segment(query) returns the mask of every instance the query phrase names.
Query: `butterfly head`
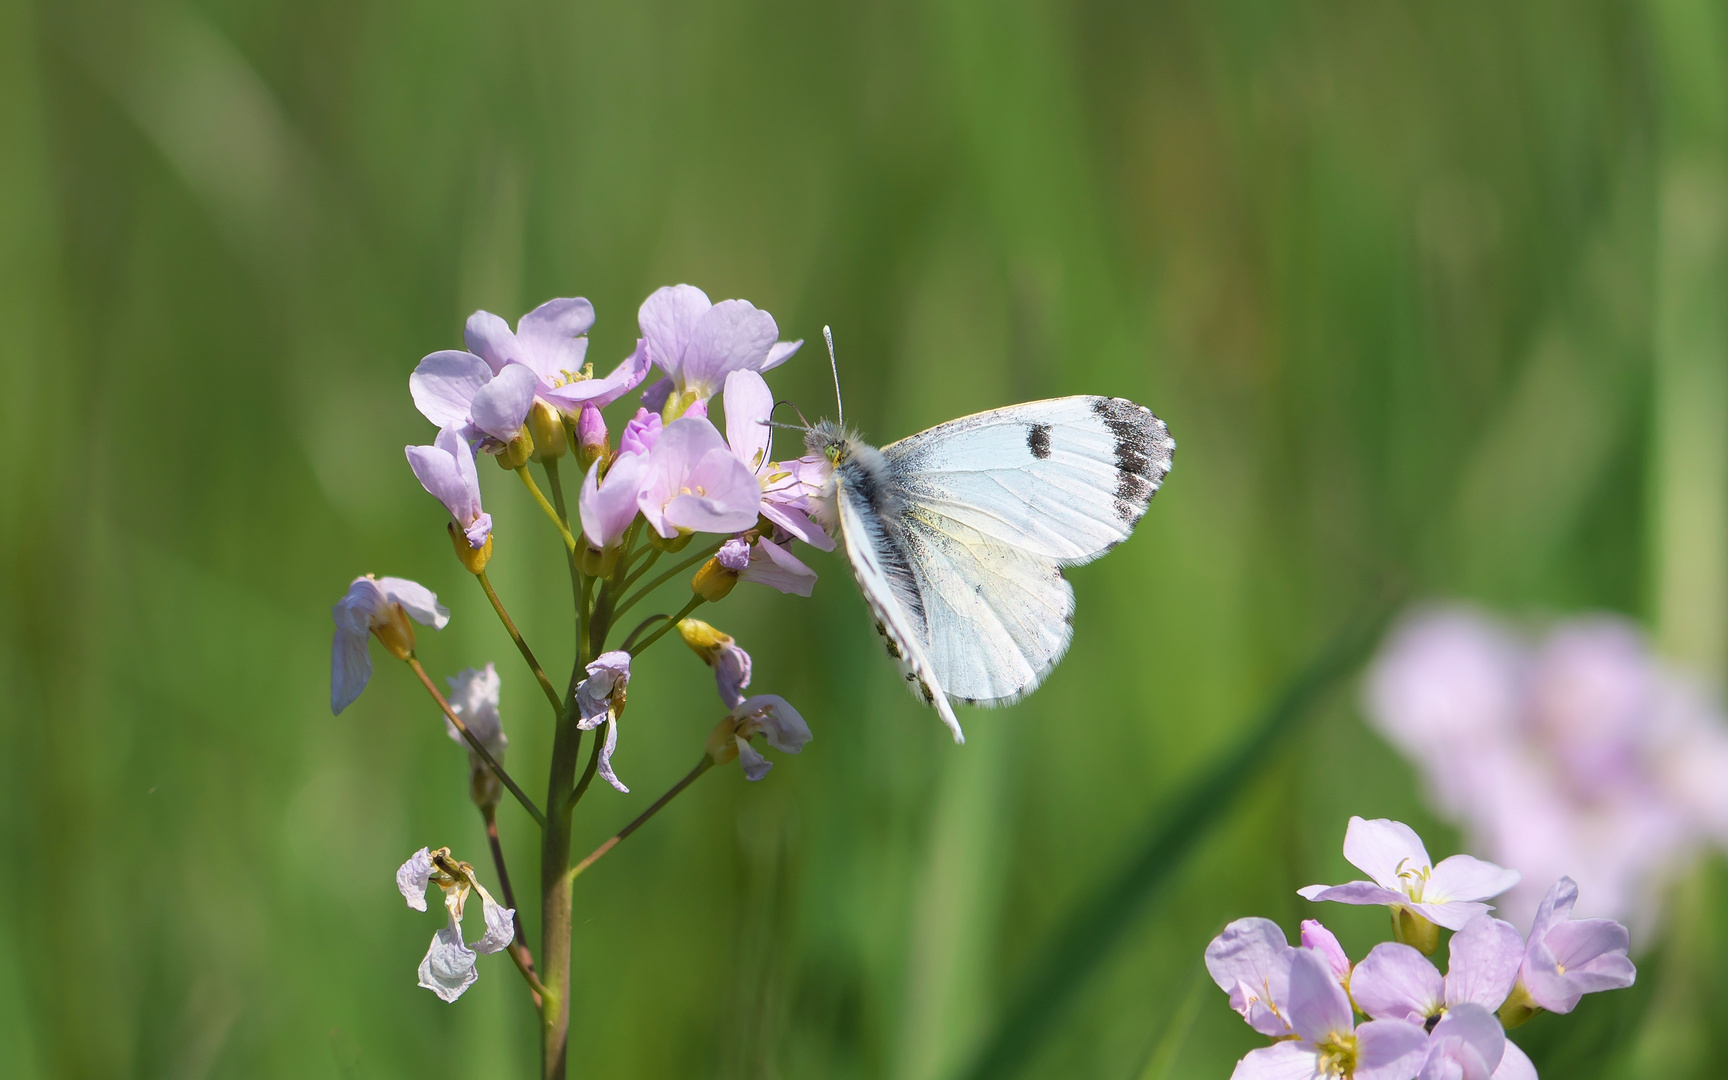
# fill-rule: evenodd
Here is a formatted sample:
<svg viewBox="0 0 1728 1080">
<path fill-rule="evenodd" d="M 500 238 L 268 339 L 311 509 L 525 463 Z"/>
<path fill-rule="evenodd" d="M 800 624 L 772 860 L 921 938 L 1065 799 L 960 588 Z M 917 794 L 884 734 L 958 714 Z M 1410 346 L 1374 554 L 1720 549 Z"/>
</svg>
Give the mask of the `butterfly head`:
<svg viewBox="0 0 1728 1080">
<path fill-rule="evenodd" d="M 851 457 L 857 444 L 857 437 L 836 421 L 822 420 L 807 429 L 805 437 L 806 449 L 813 454 L 820 454 L 832 465 L 839 465 Z"/>
</svg>

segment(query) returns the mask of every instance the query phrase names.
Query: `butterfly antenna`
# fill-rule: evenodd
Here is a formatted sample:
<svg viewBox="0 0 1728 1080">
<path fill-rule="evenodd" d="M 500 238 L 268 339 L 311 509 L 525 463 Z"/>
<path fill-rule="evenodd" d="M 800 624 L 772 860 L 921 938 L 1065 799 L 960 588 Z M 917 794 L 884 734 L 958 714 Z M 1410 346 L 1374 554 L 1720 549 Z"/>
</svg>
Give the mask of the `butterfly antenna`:
<svg viewBox="0 0 1728 1080">
<path fill-rule="evenodd" d="M 844 429 L 844 414 L 836 359 L 831 328 L 825 324 L 823 331 L 830 357 L 836 394 L 836 399 L 839 425 Z"/>
</svg>

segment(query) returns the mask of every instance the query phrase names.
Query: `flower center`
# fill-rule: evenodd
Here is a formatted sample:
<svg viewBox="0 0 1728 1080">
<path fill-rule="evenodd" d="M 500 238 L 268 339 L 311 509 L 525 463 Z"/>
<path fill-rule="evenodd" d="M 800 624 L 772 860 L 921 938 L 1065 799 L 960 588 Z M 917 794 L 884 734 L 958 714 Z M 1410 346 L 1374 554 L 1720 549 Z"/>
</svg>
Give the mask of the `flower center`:
<svg viewBox="0 0 1728 1080">
<path fill-rule="evenodd" d="M 1398 864 L 1397 875 L 1403 884 L 1404 891 L 1414 902 L 1421 902 L 1426 884 L 1432 872 L 1432 867 L 1425 865 L 1418 868 L 1407 866 L 1411 862 L 1407 857 Z"/>
<path fill-rule="evenodd" d="M 1328 1077 L 1351 1077 L 1357 1063 L 1358 1041 L 1354 1034 L 1334 1032 L 1327 1041 L 1317 1045 L 1319 1074 Z"/>
<path fill-rule="evenodd" d="M 592 362 L 584 365 L 581 370 L 574 372 L 567 370 L 562 370 L 558 379 L 554 380 L 554 387 L 560 387 L 577 382 L 590 380 L 594 377 Z"/>
</svg>

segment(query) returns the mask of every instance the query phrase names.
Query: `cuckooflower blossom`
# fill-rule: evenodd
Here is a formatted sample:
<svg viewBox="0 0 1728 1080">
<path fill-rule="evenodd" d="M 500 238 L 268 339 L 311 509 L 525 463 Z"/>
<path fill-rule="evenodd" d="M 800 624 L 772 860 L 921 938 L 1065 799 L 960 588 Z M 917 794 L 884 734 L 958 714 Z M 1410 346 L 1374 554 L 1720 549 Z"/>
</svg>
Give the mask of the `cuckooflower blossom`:
<svg viewBox="0 0 1728 1080">
<path fill-rule="evenodd" d="M 772 428 L 769 423 L 775 402 L 762 376 L 754 370 L 739 370 L 727 375 L 725 385 L 726 438 L 733 452 L 756 476 L 763 492 L 761 511 L 781 532 L 826 551 L 835 547 L 831 536 L 809 516 L 812 503 L 821 486 L 818 482 L 814 490 L 802 483 L 790 468 L 772 460 Z"/>
<path fill-rule="evenodd" d="M 1611 919 L 1573 919 L 1569 917 L 1578 897 L 1577 885 L 1565 876 L 1552 887 L 1540 905 L 1527 942 L 1511 1006 L 1531 1004 L 1554 1013 L 1570 1013 L 1585 993 L 1630 987 L 1635 981 L 1636 968 L 1628 956 L 1630 938 L 1626 927 Z"/>
<path fill-rule="evenodd" d="M 499 764 L 503 765 L 508 739 L 502 729 L 499 708 L 501 679 L 490 661 L 483 669 L 468 668 L 446 679 L 450 689 L 449 702 L 452 710 Z M 478 806 L 495 806 L 501 797 L 502 783 L 486 763 L 470 746 L 459 730 L 446 718 L 445 723 L 449 737 L 467 750 L 471 772 L 471 796 Z"/>
<path fill-rule="evenodd" d="M 473 549 L 483 548 L 491 533 L 492 517 L 482 509 L 478 475 L 472 450 L 454 427 L 442 428 L 433 446 L 409 446 L 404 449 L 411 468 L 426 490 L 443 503 Z"/>
<path fill-rule="evenodd" d="M 706 753 L 715 764 L 725 764 L 735 757 L 740 759 L 747 780 L 758 781 L 768 774 L 772 766 L 749 742 L 754 735 L 761 733 L 770 747 L 785 753 L 798 754 L 812 736 L 804 720 L 790 704 L 777 695 L 758 695 L 740 701 L 711 732 L 706 745 Z"/>
<path fill-rule="evenodd" d="M 761 490 L 754 476 L 733 454 L 712 424 L 701 418 L 688 417 L 666 424 L 648 457 L 638 505 L 648 523 L 661 537 L 672 538 L 683 532 L 732 533 L 755 525 L 761 503 Z"/>
<path fill-rule="evenodd" d="M 778 329 L 772 316 L 743 300 L 727 300 L 714 305 L 703 291 L 687 284 L 660 288 L 642 303 L 638 319 L 649 357 L 666 377 L 643 396 L 645 400 L 661 399 L 669 419 L 677 419 L 694 403 L 704 403 L 721 390 L 729 373 L 743 369 L 762 373 L 779 365 L 796 352 L 803 340 L 777 343 Z"/>
<path fill-rule="evenodd" d="M 1427 1024 L 1455 1007 L 1468 1004 L 1491 1013 L 1502 1005 L 1513 987 L 1524 952 L 1524 941 L 1512 925 L 1482 914 L 1451 938 L 1448 972 L 1443 978 L 1430 960 L 1409 945 L 1392 942 L 1379 943 L 1354 969 L 1349 988 L 1358 1008 L 1377 1019 L 1404 1019 Z"/>
<path fill-rule="evenodd" d="M 744 699 L 743 691 L 751 682 L 752 662 L 749 654 L 738 645 L 733 637 L 698 619 L 685 618 L 676 625 L 680 635 L 687 645 L 713 670 L 719 695 L 726 706 L 730 709 L 740 705 Z"/>
<path fill-rule="evenodd" d="M 578 508 L 582 532 L 589 545 L 599 552 L 616 548 L 638 512 L 640 495 L 648 461 L 646 454 L 631 452 L 618 454 L 613 460 L 604 477 L 599 476 L 602 463 L 597 460 L 590 466 L 580 491 Z"/>
<path fill-rule="evenodd" d="M 433 851 L 422 847 L 399 868 L 396 875 L 398 887 L 410 908 L 426 912 L 425 892 L 432 883 L 440 887 L 449 918 L 448 925 L 436 932 L 418 971 L 419 984 L 447 1002 L 454 1002 L 477 979 L 476 954 L 493 954 L 507 947 L 514 938 L 514 910 L 501 907 L 481 885 L 469 863 L 456 861 L 447 847 Z M 481 895 L 485 931 L 479 940 L 464 944 L 460 922 L 471 890 Z"/>
<path fill-rule="evenodd" d="M 584 361 L 588 342 L 586 334 L 594 321 L 593 307 L 586 299 L 575 298 L 550 300 L 521 317 L 513 334 L 504 319 L 485 311 L 476 311 L 467 321 L 464 337 L 470 351 L 482 358 L 493 371 L 500 373 L 511 364 L 527 367 L 536 377 L 536 393 L 556 407 L 575 413 L 585 402 L 603 408 L 639 385 L 651 366 L 645 341 L 639 340 L 633 353 L 604 378 L 595 378 Z"/>
<path fill-rule="evenodd" d="M 1311 1077 L 1337 1077 L 1355 1080 L 1410 1080 L 1420 1071 L 1429 1053 L 1429 1037 L 1420 1025 L 1401 1020 L 1372 1020 L 1356 1026 L 1349 997 L 1332 974 L 1325 957 L 1310 949 L 1291 949 L 1288 960 L 1287 1021 L 1297 1036 L 1248 1053 L 1237 1065 L 1231 1080 L 1292 1080 Z"/>
<path fill-rule="evenodd" d="M 1255 1031 L 1272 1038 L 1283 1038 L 1294 1033 L 1286 1017 L 1289 994 L 1290 962 L 1295 952 L 1276 923 L 1264 918 L 1243 918 L 1230 923 L 1208 946 L 1205 952 L 1205 966 L 1217 985 L 1229 995 L 1230 1004 Z"/>
<path fill-rule="evenodd" d="M 487 448 L 497 451 L 520 433 L 533 403 L 538 382 L 532 370 L 517 364 L 495 369 L 478 356 L 459 350 L 443 350 L 424 357 L 410 377 L 410 391 L 418 410 L 441 429 L 454 429 L 465 439 L 484 441 Z"/>
<path fill-rule="evenodd" d="M 598 760 L 598 774 L 620 792 L 627 793 L 628 789 L 616 776 L 610 761 L 617 744 L 617 720 L 625 705 L 627 685 L 630 677 L 631 655 L 623 651 L 607 651 L 586 667 L 588 677 L 577 688 L 577 701 L 579 716 L 578 728 L 585 731 L 595 729 L 603 723 L 608 727 Z"/>
<path fill-rule="evenodd" d="M 1419 837 L 1405 824 L 1385 819 L 1366 820 L 1352 816 L 1342 850 L 1347 860 L 1374 879 L 1337 886 L 1314 885 L 1298 890 L 1308 900 L 1391 906 L 1395 914 L 1405 910 L 1446 928 L 1460 931 L 1471 919 L 1491 909 L 1484 902 L 1518 883 L 1520 874 L 1460 853 L 1433 865 Z"/>
<path fill-rule="evenodd" d="M 331 712 L 337 715 L 357 698 L 370 679 L 372 667 L 367 647 L 367 634 L 375 634 L 395 658 L 406 660 L 414 649 L 414 635 L 409 619 L 441 630 L 449 621 L 449 612 L 429 589 L 405 578 L 363 576 L 354 580 L 345 596 L 332 609 L 335 628 L 332 652 Z"/>
</svg>

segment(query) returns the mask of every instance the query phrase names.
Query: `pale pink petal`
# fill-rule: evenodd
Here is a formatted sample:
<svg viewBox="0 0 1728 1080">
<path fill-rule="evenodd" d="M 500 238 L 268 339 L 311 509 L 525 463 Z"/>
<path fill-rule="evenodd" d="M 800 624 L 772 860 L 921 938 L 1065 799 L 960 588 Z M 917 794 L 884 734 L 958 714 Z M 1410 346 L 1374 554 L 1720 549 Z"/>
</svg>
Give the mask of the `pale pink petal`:
<svg viewBox="0 0 1728 1080">
<path fill-rule="evenodd" d="M 1319 1044 L 1330 1040 L 1336 1035 L 1348 1034 L 1353 1029 L 1353 1014 L 1349 999 L 1340 985 L 1332 976 L 1324 958 L 1308 950 L 1296 949 L 1290 960 L 1287 1018 L 1292 1028 L 1306 1040 Z"/>
<path fill-rule="evenodd" d="M 478 356 L 465 351 L 445 350 L 430 354 L 422 359 L 410 377 L 411 395 L 417 409 L 437 427 L 463 429 L 471 420 L 470 406 L 474 397 L 492 378 L 493 372 L 489 365 Z"/>
<path fill-rule="evenodd" d="M 772 502 L 765 492 L 760 509 L 760 513 L 793 538 L 804 542 L 822 551 L 832 551 L 836 544 L 823 528 L 814 522 L 804 511 Z"/>
<path fill-rule="evenodd" d="M 732 371 L 726 378 L 724 388 L 724 404 L 727 442 L 735 455 L 754 473 L 759 473 L 772 459 L 772 429 L 767 423 L 774 405 L 774 399 L 766 383 L 757 372 L 749 370 Z"/>
<path fill-rule="evenodd" d="M 594 323 L 594 312 L 591 303 L 583 298 L 562 298 L 548 301 L 522 316 L 517 325 L 516 336 L 520 351 L 519 362 L 525 363 L 549 385 L 582 369 L 588 339 L 584 336 Z"/>
<path fill-rule="evenodd" d="M 1334 976 L 1342 981 L 1350 975 L 1352 966 L 1341 944 L 1333 933 L 1316 920 L 1302 920 L 1300 931 L 1302 946 L 1317 952 L 1325 957 Z"/>
<path fill-rule="evenodd" d="M 1488 913 L 1491 909 L 1489 905 L 1473 901 L 1449 900 L 1451 901 L 1411 903 L 1407 905 L 1431 922 L 1452 930 L 1459 930 L 1476 918 Z"/>
<path fill-rule="evenodd" d="M 488 955 L 497 953 L 509 945 L 514 939 L 514 911 L 496 903 L 492 897 L 482 892 L 484 922 L 486 927 L 483 936 L 471 946 L 475 952 Z"/>
<path fill-rule="evenodd" d="M 1343 848 L 1344 858 L 1384 888 L 1402 891 L 1403 883 L 1400 872 L 1417 871 L 1432 865 L 1420 838 L 1408 825 L 1387 819 L 1367 820 L 1353 816 L 1349 823 Z"/>
<path fill-rule="evenodd" d="M 1287 1003 L 1291 950 L 1281 928 L 1269 919 L 1245 918 L 1232 922 L 1208 946 L 1205 952 L 1205 966 L 1219 987 L 1230 995 L 1230 1005 L 1258 1031 L 1270 1037 L 1279 1037 L 1291 1032 L 1288 1023 L 1274 1012 L 1273 1007 L 1281 1008 Z"/>
<path fill-rule="evenodd" d="M 611 715 L 606 725 L 605 739 L 599 755 L 597 773 L 620 793 L 628 793 L 628 789 L 617 776 L 612 766 L 611 761 L 617 742 L 617 721 L 615 715 Z"/>
<path fill-rule="evenodd" d="M 1492 1080 L 1538 1080 L 1537 1071 L 1528 1056 L 1512 1040 L 1507 1040 L 1502 1058 L 1499 1066 L 1492 1075 Z"/>
<path fill-rule="evenodd" d="M 425 896 L 433 871 L 429 848 L 423 847 L 413 854 L 397 871 L 396 880 L 399 890 L 410 908 L 423 912 L 427 910 Z"/>
<path fill-rule="evenodd" d="M 1433 964 L 1415 948 L 1400 943 L 1384 942 L 1375 946 L 1355 968 L 1351 976 L 1350 991 L 1358 1007 L 1368 1015 L 1377 1019 L 1412 1020 L 1419 1022 L 1441 1011 L 1443 1003 L 1443 979 Z"/>
<path fill-rule="evenodd" d="M 759 369 L 777 338 L 778 331 L 772 316 L 744 300 L 727 300 L 714 305 L 700 316 L 693 327 L 683 355 L 680 385 L 704 400 L 718 392 L 728 372 L 745 368 Z"/>
<path fill-rule="evenodd" d="M 657 414 L 663 410 L 666 401 L 675 387 L 674 380 L 668 376 L 657 380 L 644 389 L 640 399 L 643 407 Z"/>
<path fill-rule="evenodd" d="M 494 373 L 501 371 L 505 365 L 518 359 L 518 348 L 514 333 L 503 319 L 487 311 L 476 311 L 467 320 L 465 328 L 465 343 L 469 351 L 481 357 L 489 366 Z"/>
<path fill-rule="evenodd" d="M 1474 1003 L 1490 1010 L 1498 1009 L 1509 993 L 1516 979 L 1525 952 L 1523 938 L 1511 924 L 1485 915 L 1473 920 L 1452 937 L 1449 946 L 1449 960 L 1445 983 L 1445 999 L 1448 1005 Z"/>
<path fill-rule="evenodd" d="M 1315 902 L 1337 902 L 1360 905 L 1377 905 L 1408 904 L 1408 897 L 1401 892 L 1386 889 L 1372 882 L 1356 881 L 1337 886 L 1311 885 L 1298 890 L 1298 895 Z"/>
<path fill-rule="evenodd" d="M 1501 867 L 1465 854 L 1458 854 L 1443 860 L 1435 866 L 1423 889 L 1423 899 L 1428 902 L 1442 902 L 1450 900 L 1484 901 L 1495 897 L 1516 885 L 1522 878 L 1518 871 Z"/>
<path fill-rule="evenodd" d="M 675 379 L 681 375 L 681 363 L 696 322 L 712 305 L 705 293 L 693 286 L 683 284 L 655 290 L 639 308 L 639 327 L 643 338 L 647 341 L 649 354 L 653 362 L 668 376 Z"/>
<path fill-rule="evenodd" d="M 384 576 L 376 581 L 378 588 L 387 600 L 401 605 L 406 613 L 418 623 L 440 629 L 447 625 L 450 615 L 448 609 L 438 602 L 435 593 L 412 580 Z"/>
<path fill-rule="evenodd" d="M 758 518 L 761 499 L 760 487 L 753 474 L 725 447 L 707 452 L 689 468 L 677 493 L 665 504 L 663 521 L 678 530 L 714 533 L 728 533 L 750 528 Z"/>
<path fill-rule="evenodd" d="M 1357 1063 L 1352 1080 L 1410 1080 L 1420 1069 L 1428 1053 L 1428 1036 L 1421 1025 L 1399 1020 L 1374 1020 L 1357 1027 Z"/>
<path fill-rule="evenodd" d="M 778 342 L 769 351 L 766 359 L 758 370 L 765 372 L 781 365 L 799 350 L 803 343 L 803 338 L 790 342 Z"/>
<path fill-rule="evenodd" d="M 761 731 L 770 746 L 781 752 L 796 754 L 812 739 L 812 734 L 800 714 L 783 698 L 777 695 L 763 694 L 746 699 L 731 709 L 731 715 L 743 721 L 739 726 L 740 730 Z"/>
<path fill-rule="evenodd" d="M 579 515 L 582 531 L 591 546 L 603 550 L 617 546 L 638 512 L 638 500 L 646 467 L 645 455 L 623 454 L 614 459 L 602 483 L 599 478 L 599 460 L 591 466 L 584 480 L 579 497 Z"/>
<path fill-rule="evenodd" d="M 645 341 L 639 339 L 635 350 L 609 374 L 603 377 L 576 381 L 542 392 L 543 396 L 573 411 L 587 404 L 601 409 L 618 400 L 642 382 L 650 367 Z"/>
<path fill-rule="evenodd" d="M 503 442 L 509 442 L 520 433 L 539 384 L 535 373 L 521 364 L 513 363 L 507 365 L 484 387 L 475 395 L 471 407 L 474 425 L 487 434 Z"/>
<path fill-rule="evenodd" d="M 1578 897 L 1578 887 L 1572 878 L 1564 876 L 1556 881 L 1539 905 L 1537 913 L 1533 921 L 1528 940 L 1534 943 L 1545 937 L 1547 932 L 1556 922 L 1568 919 Z"/>
<path fill-rule="evenodd" d="M 1502 1059 L 1506 1042 L 1502 1025 L 1492 1012 L 1475 1003 L 1464 1003 L 1450 1008 L 1434 1027 L 1430 1035 L 1431 1064 L 1436 1051 L 1447 1053 L 1462 1067 L 1462 1080 L 1489 1080 Z M 1428 1078 L 1429 1072 L 1425 1069 L 1422 1075 Z"/>
<path fill-rule="evenodd" d="M 1231 1080 L 1315 1080 L 1320 1076 L 1318 1055 L 1314 1047 L 1304 1042 L 1287 1041 L 1251 1051 L 1239 1061 L 1231 1075 Z"/>
<path fill-rule="evenodd" d="M 790 595 L 810 596 L 818 575 L 788 550 L 763 537 L 750 548 L 750 561 L 740 574 L 740 580 L 764 585 Z"/>
<path fill-rule="evenodd" d="M 463 943 L 459 926 L 452 915 L 450 924 L 436 933 L 419 969 L 419 985 L 432 991 L 444 1002 L 454 1002 L 477 978 L 475 967 L 477 955 Z"/>
</svg>

